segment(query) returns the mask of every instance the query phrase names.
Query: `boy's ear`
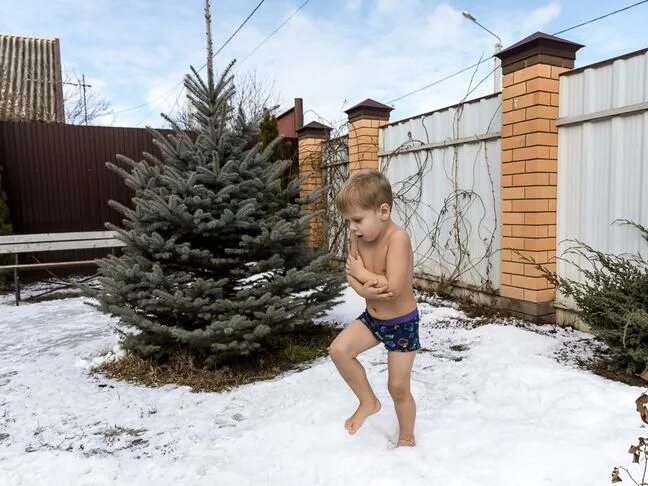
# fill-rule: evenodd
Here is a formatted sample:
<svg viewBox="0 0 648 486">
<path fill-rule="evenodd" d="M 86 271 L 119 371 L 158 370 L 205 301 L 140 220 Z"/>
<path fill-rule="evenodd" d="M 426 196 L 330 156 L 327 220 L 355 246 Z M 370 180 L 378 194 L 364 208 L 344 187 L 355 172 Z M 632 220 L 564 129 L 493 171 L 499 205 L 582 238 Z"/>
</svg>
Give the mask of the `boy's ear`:
<svg viewBox="0 0 648 486">
<path fill-rule="evenodd" d="M 386 203 L 382 203 L 379 209 L 381 219 L 386 220 L 390 215 L 391 210 L 390 206 Z"/>
</svg>

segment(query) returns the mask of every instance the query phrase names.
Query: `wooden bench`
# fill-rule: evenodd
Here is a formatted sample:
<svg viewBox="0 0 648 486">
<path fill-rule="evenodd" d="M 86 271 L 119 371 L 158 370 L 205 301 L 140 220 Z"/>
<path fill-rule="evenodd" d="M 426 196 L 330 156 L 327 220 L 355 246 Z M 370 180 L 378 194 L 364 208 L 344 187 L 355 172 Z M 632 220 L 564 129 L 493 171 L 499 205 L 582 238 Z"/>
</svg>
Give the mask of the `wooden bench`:
<svg viewBox="0 0 648 486">
<path fill-rule="evenodd" d="M 93 249 L 102 248 L 113 248 L 125 246 L 123 242 L 116 238 L 116 233 L 112 231 L 95 231 L 87 232 L 51 233 L 37 234 L 0 236 L 0 255 L 15 254 L 15 263 L 10 265 L 0 265 L 0 273 L 13 270 L 15 287 L 16 305 L 20 303 L 20 290 L 19 271 L 83 266 L 96 264 L 96 260 L 88 260 L 50 263 L 35 263 L 23 264 L 19 263 L 19 254 L 27 253 L 51 251 Z"/>
</svg>

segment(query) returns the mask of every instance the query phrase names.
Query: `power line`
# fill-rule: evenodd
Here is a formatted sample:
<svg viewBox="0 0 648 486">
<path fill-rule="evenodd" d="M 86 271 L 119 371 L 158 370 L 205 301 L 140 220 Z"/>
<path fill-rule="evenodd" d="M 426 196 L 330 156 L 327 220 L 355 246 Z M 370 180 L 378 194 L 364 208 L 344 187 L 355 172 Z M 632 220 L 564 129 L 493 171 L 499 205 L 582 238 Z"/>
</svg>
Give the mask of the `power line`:
<svg viewBox="0 0 648 486">
<path fill-rule="evenodd" d="M 135 126 L 138 127 L 142 125 L 166 100 L 172 94 L 175 89 L 179 88 L 176 97 L 175 103 L 172 110 L 178 103 L 184 87 L 182 86 L 182 82 L 175 85 L 160 102 L 155 104 L 153 107 Z"/>
<path fill-rule="evenodd" d="M 227 39 L 223 45 L 214 53 L 213 58 L 222 51 L 233 38 L 242 28 L 254 14 L 261 6 L 265 0 L 261 0 L 257 5 L 231 36 Z M 200 68 L 199 71 L 203 69 L 206 65 L 206 64 Z"/>
<path fill-rule="evenodd" d="M 415 90 L 405 94 L 388 102 L 388 105 L 424 90 L 458 75 L 492 59 L 496 55 L 491 55 L 490 57 L 472 65 L 464 68 L 447 76 Z M 644 0 L 614 11 L 613 11 L 601 16 L 581 23 L 557 32 L 551 35 L 555 36 L 605 18 L 648 2 L 648 0 Z"/>
<path fill-rule="evenodd" d="M 286 24 L 301 10 L 310 2 L 310 0 L 306 0 L 289 16 L 273 31 L 262 41 L 251 51 L 239 62 L 241 63 L 247 59 L 253 54 L 273 36 Z"/>
<path fill-rule="evenodd" d="M 483 63 L 493 58 L 495 56 L 489 56 L 491 57 L 482 60 L 476 63 L 466 67 L 458 71 L 437 80 L 431 83 L 399 97 L 387 102 L 387 104 L 391 104 L 395 102 L 410 96 L 433 86 L 458 75 L 473 68 L 478 66 Z"/>
<path fill-rule="evenodd" d="M 221 52 L 258 10 L 265 1 L 266 0 L 261 0 L 245 19 L 223 44 L 218 49 L 213 55 L 214 57 Z M 143 121 L 161 104 L 165 101 L 168 96 L 176 90 L 176 88 L 184 83 L 184 77 L 179 83 L 175 84 L 172 88 L 153 100 L 154 101 L 161 99 L 163 100 L 156 105 Z M 145 102 L 135 106 L 113 112 L 113 115 L 135 110 L 149 105 L 151 102 Z M 197 71 L 199 72 L 207 66 L 205 62 Z"/>
<path fill-rule="evenodd" d="M 648 0 L 644 0 L 628 6 L 617 10 L 596 18 L 587 21 L 579 24 L 557 32 L 552 35 L 558 35 L 568 31 L 608 17 L 618 13 L 632 8 L 645 3 L 648 3 Z"/>
<path fill-rule="evenodd" d="M 112 112 L 113 115 L 136 110 L 138 109 L 149 105 L 149 102 L 145 102 L 138 105 L 124 109 Z M 175 88 L 179 85 L 176 85 L 173 87 L 168 91 L 161 95 L 159 96 L 161 97 L 166 95 L 171 92 L 175 90 Z"/>
<path fill-rule="evenodd" d="M 261 0 L 256 6 L 239 26 L 221 46 L 217 50 L 212 56 L 212 59 L 216 57 L 238 33 L 265 1 L 266 0 Z M 148 119 L 152 113 L 158 109 L 172 93 L 176 88 L 180 86 L 180 89 L 176 98 L 176 106 L 183 89 L 182 86 L 184 83 L 184 78 L 180 82 L 173 87 L 164 97 L 160 102 L 156 104 L 153 108 L 137 125 L 138 126 Z M 196 72 L 201 72 L 206 67 L 208 63 L 204 63 Z"/>
</svg>

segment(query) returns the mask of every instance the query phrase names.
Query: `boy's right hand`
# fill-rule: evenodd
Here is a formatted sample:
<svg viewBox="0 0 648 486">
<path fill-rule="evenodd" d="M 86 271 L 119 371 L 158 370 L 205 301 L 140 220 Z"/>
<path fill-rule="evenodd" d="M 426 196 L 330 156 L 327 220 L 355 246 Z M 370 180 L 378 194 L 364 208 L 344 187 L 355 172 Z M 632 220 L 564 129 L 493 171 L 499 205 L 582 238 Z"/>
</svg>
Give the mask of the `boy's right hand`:
<svg viewBox="0 0 648 486">
<path fill-rule="evenodd" d="M 393 293 L 388 291 L 388 286 L 386 285 L 378 287 L 378 280 L 370 280 L 363 284 L 362 289 L 363 293 L 362 297 L 369 300 L 377 300 L 381 299 L 385 300 L 391 298 L 393 295 Z"/>
</svg>

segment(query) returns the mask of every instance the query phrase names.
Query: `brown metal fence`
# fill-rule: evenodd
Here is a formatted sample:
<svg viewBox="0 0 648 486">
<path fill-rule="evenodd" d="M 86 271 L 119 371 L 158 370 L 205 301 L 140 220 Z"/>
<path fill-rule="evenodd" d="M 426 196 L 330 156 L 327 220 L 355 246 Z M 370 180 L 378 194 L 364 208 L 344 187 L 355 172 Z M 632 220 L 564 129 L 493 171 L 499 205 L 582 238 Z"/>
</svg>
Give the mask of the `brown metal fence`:
<svg viewBox="0 0 648 486">
<path fill-rule="evenodd" d="M 23 234 L 103 230 L 105 222 L 109 221 L 121 226 L 121 215 L 110 208 L 107 203 L 111 198 L 129 206 L 131 193 L 121 178 L 104 167 L 107 161 L 116 161 L 116 154 L 121 154 L 140 161 L 143 150 L 155 154 L 160 154 L 153 143 L 151 134 L 144 129 L 69 125 L 58 123 L 26 122 L 0 122 L 0 164 L 3 168 L 2 182 L 7 195 L 11 219 L 15 234 Z M 83 251 L 24 255 L 20 262 L 29 263 L 37 261 L 61 261 L 73 259 L 90 259 L 105 255 L 105 251 Z"/>
<path fill-rule="evenodd" d="M 121 178 L 104 167 L 107 161 L 116 162 L 116 153 L 139 161 L 144 151 L 160 156 L 159 151 L 152 141 L 152 135 L 145 129 L 70 125 L 59 123 L 27 122 L 0 122 L 0 165 L 2 169 L 2 185 L 7 194 L 11 220 L 15 234 L 25 234 L 104 230 L 107 221 L 121 226 L 121 215 L 107 205 L 110 199 L 129 206 L 132 194 Z M 28 254 L 20 256 L 20 263 L 50 262 L 93 259 L 107 255 L 107 250 L 78 250 Z M 298 167 L 295 139 L 285 139 L 284 153 L 294 161 L 289 176 L 297 176 Z"/>
</svg>

